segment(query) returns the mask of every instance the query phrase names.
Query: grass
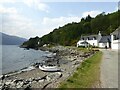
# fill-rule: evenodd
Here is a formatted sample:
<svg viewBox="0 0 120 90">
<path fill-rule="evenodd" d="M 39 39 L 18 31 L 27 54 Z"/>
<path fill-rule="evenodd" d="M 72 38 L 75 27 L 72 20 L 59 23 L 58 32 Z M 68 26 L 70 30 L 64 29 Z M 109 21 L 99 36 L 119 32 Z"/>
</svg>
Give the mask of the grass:
<svg viewBox="0 0 120 90">
<path fill-rule="evenodd" d="M 91 48 L 90 48 L 78 47 L 78 51 L 79 50 L 83 52 L 88 52 L 93 49 Z"/>
<path fill-rule="evenodd" d="M 85 53 L 89 52 L 94 49 L 90 48 L 80 47 L 72 47 L 75 49 L 79 51 L 81 51 Z M 71 48 L 71 46 L 70 46 L 66 46 L 64 47 Z"/>
<path fill-rule="evenodd" d="M 98 51 L 100 52 L 98 52 L 91 57 L 87 59 L 82 63 L 81 64 L 77 69 L 73 75 L 74 76 L 69 77 L 69 79 L 68 79 L 64 82 L 61 83 L 59 87 L 60 88 L 65 88 L 63 89 L 68 88 L 92 88 L 94 84 L 95 86 L 96 82 L 99 82 L 100 78 L 100 65 L 102 54 L 102 52 Z"/>
<path fill-rule="evenodd" d="M 91 47 L 86 48 L 84 47 L 78 47 L 77 49 L 85 53 L 89 52 L 93 50 L 99 50 L 99 48 L 93 47 L 95 48 Z"/>
</svg>

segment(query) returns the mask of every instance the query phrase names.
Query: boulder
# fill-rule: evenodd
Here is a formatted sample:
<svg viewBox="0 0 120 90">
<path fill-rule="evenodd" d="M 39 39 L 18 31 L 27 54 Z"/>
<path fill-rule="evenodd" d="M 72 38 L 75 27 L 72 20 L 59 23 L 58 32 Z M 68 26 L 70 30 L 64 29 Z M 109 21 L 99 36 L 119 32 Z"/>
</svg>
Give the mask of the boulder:
<svg viewBox="0 0 120 90">
<path fill-rule="evenodd" d="M 62 73 L 60 72 L 57 72 L 53 73 L 49 73 L 51 74 L 47 75 L 46 80 L 48 81 L 52 81 L 60 78 Z"/>
<path fill-rule="evenodd" d="M 37 81 L 41 80 L 41 77 L 37 77 L 39 78 L 35 78 L 34 81 L 39 82 Z"/>
<path fill-rule="evenodd" d="M 37 81 L 41 83 L 42 82 L 44 82 L 44 79 L 40 79 L 42 80 Z"/>
<path fill-rule="evenodd" d="M 16 84 L 16 88 L 22 88 L 22 87 L 24 83 L 21 81 Z"/>
<path fill-rule="evenodd" d="M 2 90 L 2 88 L 6 85 L 4 83 L 0 82 L 0 90 Z"/>
<path fill-rule="evenodd" d="M 56 56 L 56 53 L 53 53 L 53 56 Z"/>
<path fill-rule="evenodd" d="M 29 84 L 30 81 L 29 80 L 25 80 L 23 85 L 25 85 Z"/>
<path fill-rule="evenodd" d="M 16 83 L 12 82 L 11 81 L 10 88 L 15 88 L 16 87 Z"/>
<path fill-rule="evenodd" d="M 0 80 L 3 80 L 5 77 L 5 75 L 1 75 L 0 78 Z"/>
<path fill-rule="evenodd" d="M 7 80 L 5 83 L 5 85 L 10 85 L 12 81 L 13 80 Z"/>
<path fill-rule="evenodd" d="M 9 85 L 5 85 L 5 83 L 2 87 L 2 90 L 9 90 L 10 86 Z"/>
<path fill-rule="evenodd" d="M 44 76 L 40 78 L 43 79 L 45 80 L 47 76 L 47 75 Z"/>
<path fill-rule="evenodd" d="M 29 82 L 32 82 L 34 78 L 29 78 Z"/>
<path fill-rule="evenodd" d="M 26 84 L 28 85 L 25 85 L 21 88 L 24 88 L 24 90 L 31 90 L 30 87 L 31 87 L 30 84 Z"/>
<path fill-rule="evenodd" d="M 23 82 L 25 80 L 23 79 L 16 79 L 15 78 L 14 83 Z"/>
<path fill-rule="evenodd" d="M 2 90 L 2 86 L 0 84 L 0 90 Z"/>
</svg>

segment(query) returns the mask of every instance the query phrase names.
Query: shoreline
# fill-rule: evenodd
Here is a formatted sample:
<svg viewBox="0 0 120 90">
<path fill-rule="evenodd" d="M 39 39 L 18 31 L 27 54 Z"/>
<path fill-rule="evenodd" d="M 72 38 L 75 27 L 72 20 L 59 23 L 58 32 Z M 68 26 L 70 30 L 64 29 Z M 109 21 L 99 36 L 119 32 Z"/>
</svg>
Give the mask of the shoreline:
<svg viewBox="0 0 120 90">
<path fill-rule="evenodd" d="M 45 65 L 53 65 L 57 66 L 63 70 L 63 72 L 45 72 L 41 71 L 38 67 L 39 63 L 36 63 L 34 66 L 36 67 L 33 69 L 28 71 L 24 71 L 20 73 L 15 74 L 8 77 L 4 77 L 6 78 L 2 80 L 4 84 L 4 85 L 0 85 L 0 88 L 6 88 L 4 87 L 11 88 L 28 88 L 26 87 L 33 88 L 57 88 L 59 85 L 59 83 L 65 80 L 74 73 L 76 69 L 80 64 L 81 63 L 86 59 L 93 55 L 96 52 L 89 52 L 85 54 L 84 52 L 80 51 L 78 51 L 76 47 L 66 47 L 60 46 L 57 46 L 49 48 L 47 47 L 48 48 L 43 47 L 44 51 L 48 51 L 53 53 L 53 57 L 48 57 L 48 59 L 45 63 Z M 15 81 L 18 81 L 18 83 L 15 83 Z M 26 83 L 27 81 L 27 85 Z M 1 81 L 0 83 L 1 84 Z"/>
<path fill-rule="evenodd" d="M 46 54 L 46 55 L 41 57 L 39 61 L 35 61 L 21 68 L 20 68 L 13 71 L 9 71 L 8 69 L 8 72 L 2 72 L 0 76 L 1 78 L 2 75 L 9 76 L 12 74 L 22 73 L 21 72 L 32 70 L 30 68 L 36 65 L 36 63 L 43 63 L 49 59 L 49 57 L 53 57 L 54 55 L 54 53 L 47 51 L 42 51 L 45 52 Z M 21 48 L 20 46 L 19 48 Z M 34 48 L 33 50 L 35 50 Z M 37 49 L 36 51 L 38 51 Z M 39 50 L 41 51 L 43 50 Z M 24 49 L 24 48 L 23 47 L 23 49 Z M 41 60 L 41 58 L 42 58 L 42 59 Z"/>
</svg>

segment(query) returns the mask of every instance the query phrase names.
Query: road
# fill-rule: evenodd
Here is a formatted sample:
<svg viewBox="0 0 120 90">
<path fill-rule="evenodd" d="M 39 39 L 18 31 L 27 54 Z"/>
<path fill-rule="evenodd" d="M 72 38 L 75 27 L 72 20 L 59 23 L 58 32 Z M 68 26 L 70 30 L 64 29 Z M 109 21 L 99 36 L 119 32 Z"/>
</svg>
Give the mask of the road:
<svg viewBox="0 0 120 90">
<path fill-rule="evenodd" d="M 100 68 L 101 74 L 100 74 L 101 88 L 118 88 L 118 54 L 120 57 L 120 52 L 119 55 L 117 50 L 100 50 L 104 53 L 103 54 L 102 60 Z"/>
</svg>

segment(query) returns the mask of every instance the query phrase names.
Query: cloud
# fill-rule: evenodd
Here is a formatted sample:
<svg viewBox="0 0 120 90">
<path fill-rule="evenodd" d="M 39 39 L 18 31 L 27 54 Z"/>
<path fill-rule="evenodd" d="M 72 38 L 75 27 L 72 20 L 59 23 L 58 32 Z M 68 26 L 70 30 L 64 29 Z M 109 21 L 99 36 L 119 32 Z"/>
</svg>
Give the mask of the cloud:
<svg viewBox="0 0 120 90">
<path fill-rule="evenodd" d="M 54 18 L 44 17 L 42 20 L 34 21 L 31 19 L 26 17 L 18 12 L 17 8 L 11 7 L 7 8 L 9 7 L 5 7 L 1 5 L 0 6 L 0 13 L 4 14 L 2 16 L 2 23 L 1 21 L 2 28 L 2 32 L 13 35 L 16 35 L 27 38 L 38 36 L 40 36 L 40 37 L 44 35 L 49 33 L 50 32 L 54 29 L 60 27 L 58 26 L 62 26 L 68 23 L 75 22 L 79 22 L 81 18 L 76 16 L 71 15 L 73 16 L 64 17 L 60 17 Z M 46 7 L 43 5 L 43 6 L 41 5 L 42 7 Z"/>
<path fill-rule="evenodd" d="M 33 21 L 29 19 L 24 17 L 24 16 L 17 14 L 5 14 L 4 16 L 3 14 L 3 18 L 2 22 L 3 20 L 2 25 L 2 32 L 4 32 L 12 35 L 16 35 L 28 38 L 32 33 L 34 29 L 33 27 L 35 27 L 32 25 L 35 25 L 31 22 Z"/>
<path fill-rule="evenodd" d="M 120 0 L 118 3 L 118 10 L 120 10 Z"/>
<path fill-rule="evenodd" d="M 77 22 L 81 21 L 80 20 L 80 17 L 74 16 L 73 17 L 71 16 L 69 17 L 64 17 L 52 18 L 44 17 L 42 23 L 44 25 L 54 26 L 57 27 L 62 26 L 68 23 Z"/>
<path fill-rule="evenodd" d="M 99 14 L 103 12 L 104 11 L 94 10 L 93 11 L 89 11 L 83 12 L 82 17 L 85 17 L 89 15 L 92 17 L 95 17 Z M 115 12 L 119 9 L 118 5 L 117 7 L 115 7 L 113 11 L 109 11 L 105 12 L 106 14 L 110 13 Z"/>
<path fill-rule="evenodd" d="M 17 8 L 11 7 L 5 7 L 1 5 L 0 6 L 0 14 L 1 12 L 0 18 L 0 22 L 1 20 L 0 25 L 1 25 L 0 27 L 0 31 L 1 31 L 7 34 L 20 36 L 23 37 L 28 38 L 37 36 L 41 36 L 50 32 L 47 31 L 51 30 L 49 27 L 47 28 L 42 27 L 42 28 L 38 26 L 43 26 L 29 18 L 24 16 L 24 15 L 19 12 L 18 12 Z"/>
<path fill-rule="evenodd" d="M 13 3 L 17 2 L 17 0 L 0 0 L 0 3 Z"/>
<path fill-rule="evenodd" d="M 53 29 L 64 26 L 66 24 L 74 22 L 79 22 L 81 18 L 82 17 L 73 16 L 70 16 L 66 17 L 60 17 L 54 18 L 44 17 L 42 21 L 39 26 L 41 27 L 39 28 L 43 31 L 40 33 L 41 36 L 47 34 L 52 31 L 53 31 Z"/>
<path fill-rule="evenodd" d="M 120 6 L 119 4 L 116 8 L 115 6 L 115 11 L 116 11 L 120 10 Z"/>
<path fill-rule="evenodd" d="M 31 19 L 27 17 L 24 16 L 24 14 L 20 13 L 16 7 L 7 7 L 3 6 L 4 4 L 2 5 L 1 3 L 14 3 L 18 2 L 16 0 L 10 1 L 12 0 L 8 1 L 10 0 L 6 0 L 3 2 L 0 1 L 0 21 L 1 21 L 0 23 L 1 27 L 0 25 L 0 31 L 1 31 L 7 34 L 20 36 L 23 37 L 27 38 L 34 37 L 37 35 L 37 36 L 41 36 L 47 33 L 48 29 L 46 31 L 46 28 L 43 28 L 43 30 L 40 26 L 39 28 L 40 24 L 32 20 L 32 17 Z M 35 0 L 29 0 L 29 1 L 25 3 L 23 1 L 23 3 L 29 7 L 34 7 L 32 8 L 39 9 L 41 11 L 43 11 L 48 12 L 48 11 L 47 7 L 48 8 L 46 4 L 37 2 L 39 0 L 33 1 Z M 29 2 L 30 1 L 32 2 Z M 41 31 L 42 30 L 44 31 Z"/>
<path fill-rule="evenodd" d="M 43 11 L 48 13 L 49 11 L 49 6 L 46 4 L 39 1 L 41 0 L 23 0 L 23 3 L 30 7 L 32 7 L 41 11 Z"/>
<path fill-rule="evenodd" d="M 35 36 L 37 32 L 36 30 L 37 30 L 35 27 L 35 23 L 30 19 L 22 15 L 18 12 L 16 8 L 10 7 L 9 9 L 7 6 L 7 8 L 1 5 L 0 6 L 0 12 L 2 16 L 0 16 L 0 22 L 1 20 L 0 25 L 1 25 L 0 28 L 1 26 L 0 31 L 1 31 L 8 34 L 15 35 L 28 38 L 31 36 Z"/>
<path fill-rule="evenodd" d="M 51 8 L 46 4 L 42 2 L 40 1 L 42 0 L 0 0 L 0 4 L 11 3 L 22 3 L 28 6 L 29 7 L 42 11 L 46 12 L 47 14 L 49 12 L 49 8 Z"/>
<path fill-rule="evenodd" d="M 1 5 L 0 6 L 0 13 L 2 14 L 11 13 L 15 13 L 13 14 L 18 13 L 16 9 L 17 8 L 12 7 L 10 8 L 6 8 Z"/>
<path fill-rule="evenodd" d="M 83 13 L 82 16 L 83 17 L 85 17 L 89 15 L 92 17 L 94 17 L 103 12 L 99 11 L 95 10 L 97 11 L 88 11 Z"/>
<path fill-rule="evenodd" d="M 48 13 L 49 13 L 49 9 L 48 5 L 47 5 L 43 3 L 39 3 L 37 6 L 38 9 L 42 11 L 44 11 Z"/>
</svg>

